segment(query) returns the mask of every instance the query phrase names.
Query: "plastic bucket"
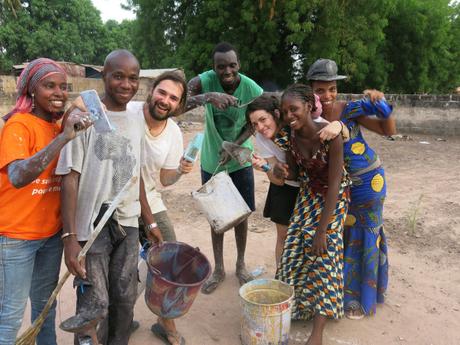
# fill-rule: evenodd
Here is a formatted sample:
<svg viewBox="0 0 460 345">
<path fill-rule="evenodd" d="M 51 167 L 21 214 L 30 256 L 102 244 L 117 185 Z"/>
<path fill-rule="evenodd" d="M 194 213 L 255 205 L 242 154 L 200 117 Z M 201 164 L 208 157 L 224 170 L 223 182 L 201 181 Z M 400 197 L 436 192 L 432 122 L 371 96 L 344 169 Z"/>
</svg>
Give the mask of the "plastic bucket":
<svg viewBox="0 0 460 345">
<path fill-rule="evenodd" d="M 291 305 L 294 295 L 294 291 L 291 286 L 278 280 L 270 279 L 257 279 L 247 283 L 240 288 L 239 293 L 241 300 L 242 307 L 241 340 L 243 345 L 287 345 L 289 340 L 289 335 L 291 319 Z"/>
<path fill-rule="evenodd" d="M 237 225 L 249 216 L 252 212 L 226 172 L 220 172 L 214 176 L 197 191 L 192 193 L 192 197 L 196 200 L 201 210 L 205 215 L 213 230 L 217 233 L 222 233 Z"/>
<path fill-rule="evenodd" d="M 147 263 L 148 271 L 146 283 L 145 298 L 146 304 L 152 312 L 161 317 L 171 319 L 179 317 L 187 313 L 200 289 L 201 286 L 209 276 L 211 271 L 211 267 L 209 261 L 198 249 L 181 242 L 164 242 L 161 246 L 153 245 L 149 250 L 147 256 Z"/>
</svg>

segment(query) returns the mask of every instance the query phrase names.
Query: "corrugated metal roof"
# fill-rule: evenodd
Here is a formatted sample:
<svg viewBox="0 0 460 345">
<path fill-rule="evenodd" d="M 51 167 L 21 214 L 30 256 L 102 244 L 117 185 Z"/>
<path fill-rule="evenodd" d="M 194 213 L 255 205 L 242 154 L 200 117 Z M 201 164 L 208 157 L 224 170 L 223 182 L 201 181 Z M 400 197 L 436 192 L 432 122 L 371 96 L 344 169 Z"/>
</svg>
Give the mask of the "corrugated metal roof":
<svg viewBox="0 0 460 345">
<path fill-rule="evenodd" d="M 85 68 L 83 65 L 72 62 L 60 61 L 55 61 L 67 72 L 68 76 L 79 77 L 85 77 Z M 17 65 L 13 65 L 14 70 L 18 73 L 24 69 L 28 64 L 28 62 L 27 62 Z"/>
<path fill-rule="evenodd" d="M 82 64 L 80 65 L 88 68 L 91 68 L 99 72 L 102 72 L 103 68 L 103 66 L 96 65 L 86 64 Z"/>
<path fill-rule="evenodd" d="M 149 78 L 153 78 L 153 79 L 157 77 L 161 74 L 165 72 L 170 72 L 179 71 L 183 76 L 183 72 L 182 69 L 178 68 L 168 68 L 164 69 L 141 69 L 140 72 L 140 77 Z"/>
<path fill-rule="evenodd" d="M 57 61 L 61 66 L 65 69 L 69 76 L 82 77 L 94 77 L 101 73 L 104 67 L 99 65 L 85 64 L 79 64 L 71 62 Z M 162 69 L 140 69 L 140 78 L 150 78 L 154 79 L 164 72 L 172 72 L 176 71 L 183 77 L 185 77 L 183 70 L 179 68 L 166 68 Z M 12 66 L 18 72 L 25 68 L 28 63 L 27 62 Z M 88 69 L 97 72 L 92 74 Z"/>
</svg>

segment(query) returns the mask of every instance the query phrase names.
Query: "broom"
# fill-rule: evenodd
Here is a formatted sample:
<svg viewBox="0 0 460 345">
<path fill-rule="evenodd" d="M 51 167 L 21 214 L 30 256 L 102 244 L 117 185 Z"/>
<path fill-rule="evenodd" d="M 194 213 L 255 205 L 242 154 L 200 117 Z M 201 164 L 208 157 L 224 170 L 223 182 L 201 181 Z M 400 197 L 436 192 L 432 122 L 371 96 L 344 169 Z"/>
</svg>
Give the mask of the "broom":
<svg viewBox="0 0 460 345">
<path fill-rule="evenodd" d="M 58 294 L 71 273 L 68 270 L 59 281 L 56 287 L 49 298 L 44 308 L 40 314 L 30 327 L 19 337 L 16 340 L 15 345 L 35 345 L 35 340 L 47 316 L 52 305 L 56 299 Z M 96 227 L 92 233 L 90 238 L 80 252 L 78 256 L 79 261 L 84 258 L 87 252 L 106 223 L 114 211 L 125 195 L 128 189 L 137 181 L 137 177 L 132 177 L 113 200 Z"/>
</svg>

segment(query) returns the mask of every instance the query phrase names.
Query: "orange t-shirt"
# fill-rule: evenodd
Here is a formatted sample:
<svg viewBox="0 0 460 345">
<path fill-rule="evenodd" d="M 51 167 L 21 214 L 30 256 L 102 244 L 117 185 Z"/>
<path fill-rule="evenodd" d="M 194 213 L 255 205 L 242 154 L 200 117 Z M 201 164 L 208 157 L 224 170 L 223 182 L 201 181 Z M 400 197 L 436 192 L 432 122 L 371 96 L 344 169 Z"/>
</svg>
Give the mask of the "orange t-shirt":
<svg viewBox="0 0 460 345">
<path fill-rule="evenodd" d="M 54 174 L 58 157 L 54 159 L 38 177 L 28 185 L 18 189 L 13 186 L 9 180 L 7 172 L 8 164 L 16 160 L 21 160 L 29 158 L 47 146 L 60 132 L 60 126 L 55 123 L 50 123 L 31 114 L 25 113 L 19 113 L 12 116 L 6 123 L 1 133 L 0 142 L 0 235 L 12 238 L 30 240 L 42 239 L 52 236 L 61 229 L 60 208 L 60 195 L 61 177 Z"/>
</svg>

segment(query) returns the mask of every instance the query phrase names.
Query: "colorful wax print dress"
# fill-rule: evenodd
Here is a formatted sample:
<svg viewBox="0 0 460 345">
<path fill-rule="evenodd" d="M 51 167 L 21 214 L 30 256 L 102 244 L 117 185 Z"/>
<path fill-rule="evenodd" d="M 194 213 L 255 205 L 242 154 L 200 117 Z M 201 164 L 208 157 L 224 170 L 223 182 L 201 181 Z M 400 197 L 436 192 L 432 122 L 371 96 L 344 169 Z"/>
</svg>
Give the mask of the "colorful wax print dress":
<svg viewBox="0 0 460 345">
<path fill-rule="evenodd" d="M 319 150 L 309 159 L 304 159 L 300 154 L 290 133 L 289 129 L 282 129 L 278 135 L 276 142 L 282 149 L 292 151 L 299 166 L 300 189 L 287 234 L 280 265 L 277 271 L 276 278 L 293 286 L 295 294 L 291 318 L 307 320 L 312 319 L 318 313 L 327 317 L 337 319 L 343 316 L 343 244 L 342 233 L 348 205 L 348 189 L 349 181 L 345 169 L 343 175 L 335 208 L 326 232 L 326 236 L 328 245 L 326 253 L 321 256 L 317 256 L 312 253 L 313 240 L 324 206 L 328 183 L 328 144 L 322 144 Z"/>
<path fill-rule="evenodd" d="M 384 100 L 373 103 L 367 99 L 348 103 L 342 113 L 341 120 L 348 128 L 350 132 L 350 140 L 344 144 L 344 159 L 346 168 L 352 178 L 351 199 L 348 214 L 345 224 L 344 237 L 345 248 L 344 253 L 345 303 L 345 308 L 350 307 L 358 301 L 366 315 L 375 314 L 377 303 L 383 303 L 388 281 L 388 267 L 387 244 L 384 232 L 382 215 L 386 189 L 384 170 L 377 155 L 368 145 L 362 135 L 359 123 L 355 120 L 361 116 L 376 115 L 382 118 L 389 118 L 393 108 Z"/>
</svg>

